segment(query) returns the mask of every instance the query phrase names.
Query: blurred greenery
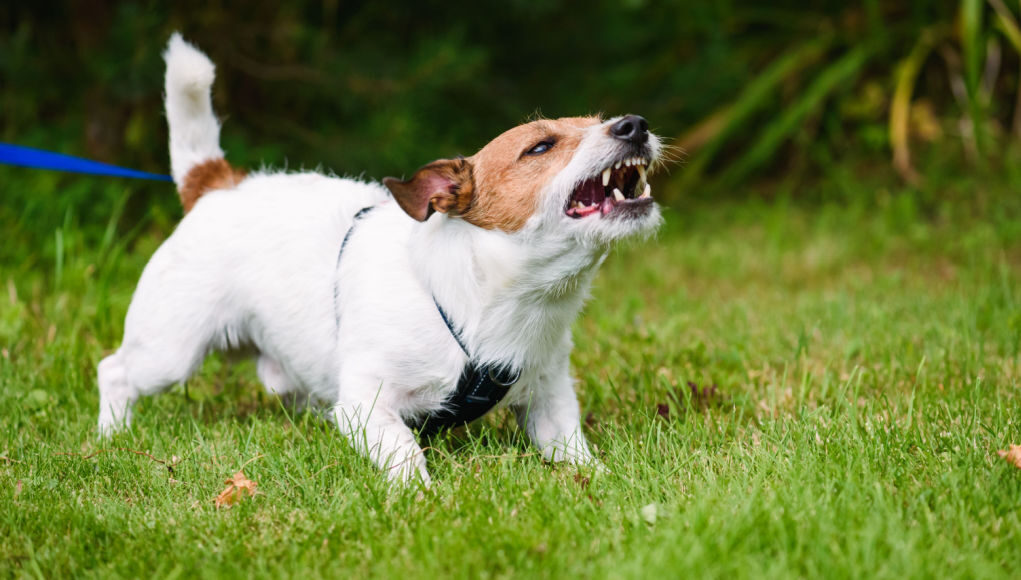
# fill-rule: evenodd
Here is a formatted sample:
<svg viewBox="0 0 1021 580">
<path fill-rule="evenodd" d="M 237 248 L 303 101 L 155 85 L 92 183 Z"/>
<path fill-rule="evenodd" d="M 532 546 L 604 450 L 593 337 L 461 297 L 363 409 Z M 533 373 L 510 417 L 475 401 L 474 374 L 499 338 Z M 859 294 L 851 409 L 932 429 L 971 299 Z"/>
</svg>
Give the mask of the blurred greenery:
<svg viewBox="0 0 1021 580">
<path fill-rule="evenodd" d="M 77 2 L 44 0 L 0 5 L 0 140 L 51 149 L 151 171 L 166 172 L 166 128 L 161 115 L 162 49 L 171 31 L 178 30 L 208 53 L 219 67 L 214 101 L 226 121 L 223 141 L 232 161 L 242 166 L 321 167 L 339 173 L 376 177 L 405 174 L 436 157 L 472 153 L 496 134 L 536 113 L 548 116 L 639 113 L 650 119 L 653 129 L 687 152 L 660 197 L 758 195 L 764 190 L 747 185 L 781 180 L 796 192 L 840 163 L 890 171 L 889 177 L 922 187 L 930 165 L 952 160 L 963 171 L 997 171 L 1005 165 L 1004 153 L 1021 134 L 1018 111 L 1019 49 L 1018 7 L 1011 0 L 779 1 L 766 4 L 745 0 L 677 2 L 607 1 L 371 3 L 332 0 L 296 2 Z M 140 208 L 161 204 L 170 212 L 175 202 L 162 185 L 139 184 Z M 64 200 L 46 200 L 43 221 L 50 231 L 64 218 Z M 5 203 L 23 208 L 34 192 L 5 190 Z M 91 191 L 74 191 L 73 178 L 58 177 L 76 202 L 90 197 Z"/>
</svg>

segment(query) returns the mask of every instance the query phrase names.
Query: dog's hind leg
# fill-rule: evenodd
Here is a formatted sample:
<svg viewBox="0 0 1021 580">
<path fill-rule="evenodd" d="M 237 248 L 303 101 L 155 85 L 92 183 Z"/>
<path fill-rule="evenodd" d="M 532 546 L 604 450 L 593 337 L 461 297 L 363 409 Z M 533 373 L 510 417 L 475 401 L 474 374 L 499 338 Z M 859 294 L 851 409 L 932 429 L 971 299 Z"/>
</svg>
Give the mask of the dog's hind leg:
<svg viewBox="0 0 1021 580">
<path fill-rule="evenodd" d="M 214 343 L 212 337 L 224 325 L 215 321 L 216 301 L 178 300 L 175 308 L 166 303 L 185 294 L 186 284 L 172 276 L 163 275 L 165 263 L 157 256 L 151 262 L 139 283 L 127 315 L 123 341 L 118 351 L 102 360 L 97 368 L 100 399 L 98 427 L 102 437 L 130 424 L 132 406 L 140 397 L 154 395 L 188 378 L 195 372 Z"/>
<path fill-rule="evenodd" d="M 205 352 L 204 344 L 190 344 L 185 348 L 159 340 L 143 344 L 126 342 L 119 350 L 101 361 L 98 368 L 98 379 L 100 395 L 100 410 L 98 424 L 100 436 L 108 436 L 131 423 L 133 405 L 140 397 L 158 394 L 173 385 L 184 381 L 193 374 L 203 360 Z"/>
<path fill-rule="evenodd" d="M 297 411 L 303 410 L 308 405 L 308 396 L 295 386 L 287 376 L 277 361 L 263 352 L 258 358 L 256 366 L 257 373 L 267 392 L 280 396 L 286 406 Z"/>
<path fill-rule="evenodd" d="M 295 390 L 293 386 L 288 380 L 285 374 L 277 361 L 263 353 L 258 356 L 256 367 L 257 375 L 262 382 L 267 392 L 272 394 L 283 395 Z"/>
<path fill-rule="evenodd" d="M 120 427 L 130 424 L 133 402 L 137 397 L 128 383 L 125 369 L 118 352 L 101 360 L 97 370 L 100 395 L 100 410 L 98 424 L 100 436 L 109 436 Z"/>
</svg>

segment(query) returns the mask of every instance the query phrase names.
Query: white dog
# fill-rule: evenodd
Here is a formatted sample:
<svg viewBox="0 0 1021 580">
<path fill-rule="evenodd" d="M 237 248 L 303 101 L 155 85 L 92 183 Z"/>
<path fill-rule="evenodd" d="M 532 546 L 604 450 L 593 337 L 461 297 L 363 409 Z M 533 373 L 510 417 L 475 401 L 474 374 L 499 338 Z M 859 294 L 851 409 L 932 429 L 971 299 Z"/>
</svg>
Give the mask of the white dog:
<svg viewBox="0 0 1021 580">
<path fill-rule="evenodd" d="M 166 49 L 166 100 L 172 169 L 187 215 L 146 266 L 127 312 L 122 346 L 98 365 L 101 435 L 129 424 L 134 401 L 189 378 L 210 351 L 245 348 L 258 351 L 257 373 L 269 392 L 307 397 L 327 406 L 341 431 L 395 481 L 430 480 L 413 427 L 444 427 L 472 420 L 502 400 L 548 461 L 595 462 L 583 434 L 569 366 L 572 325 L 612 241 L 653 232 L 662 219 L 646 182 L 646 170 L 659 156 L 661 145 L 639 116 L 567 118 L 529 122 L 503 133 L 471 157 L 435 161 L 418 170 L 410 180 L 385 179 L 382 185 L 309 173 L 260 173 L 247 176 L 225 162 L 210 97 L 215 68 L 206 56 L 175 34 Z"/>
</svg>

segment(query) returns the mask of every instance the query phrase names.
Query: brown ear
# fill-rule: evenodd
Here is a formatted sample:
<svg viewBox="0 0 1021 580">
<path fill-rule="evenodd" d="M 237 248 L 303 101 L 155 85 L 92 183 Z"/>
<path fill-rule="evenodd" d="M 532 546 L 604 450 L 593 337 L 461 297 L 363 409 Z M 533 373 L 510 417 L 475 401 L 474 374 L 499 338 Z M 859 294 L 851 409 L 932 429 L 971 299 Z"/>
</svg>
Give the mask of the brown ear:
<svg viewBox="0 0 1021 580">
<path fill-rule="evenodd" d="M 461 216 L 470 207 L 474 190 L 474 183 L 471 163 L 466 159 L 459 159 L 435 161 L 419 169 L 412 178 L 404 181 L 391 177 L 384 178 L 383 183 L 391 192 L 396 201 L 407 214 L 418 221 L 424 221 L 435 211 Z"/>
</svg>

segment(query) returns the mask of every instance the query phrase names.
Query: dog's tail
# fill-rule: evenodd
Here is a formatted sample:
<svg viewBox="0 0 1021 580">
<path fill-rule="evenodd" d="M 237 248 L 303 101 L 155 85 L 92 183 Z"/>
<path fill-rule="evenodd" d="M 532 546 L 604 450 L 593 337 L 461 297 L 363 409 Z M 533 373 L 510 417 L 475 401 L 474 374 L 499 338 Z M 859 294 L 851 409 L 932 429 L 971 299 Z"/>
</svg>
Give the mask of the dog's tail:
<svg viewBox="0 0 1021 580">
<path fill-rule="evenodd" d="M 212 110 L 211 89 L 215 75 L 215 67 L 206 55 L 184 40 L 179 33 L 173 33 L 163 56 L 167 65 L 165 83 L 165 104 L 170 136 L 171 169 L 185 212 L 189 211 L 202 195 L 211 190 L 232 188 L 244 178 L 244 172 L 232 168 L 226 161 L 219 143 L 220 126 Z"/>
</svg>

